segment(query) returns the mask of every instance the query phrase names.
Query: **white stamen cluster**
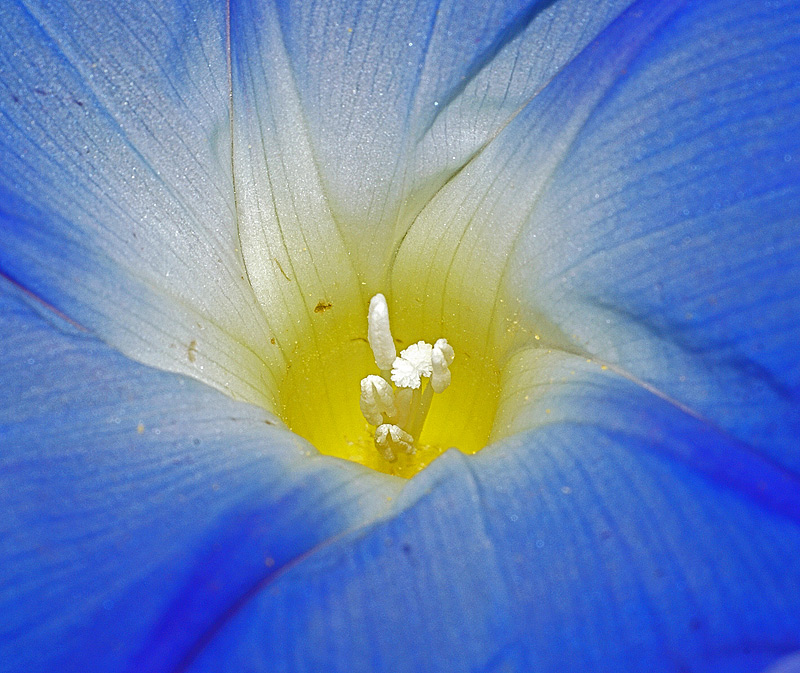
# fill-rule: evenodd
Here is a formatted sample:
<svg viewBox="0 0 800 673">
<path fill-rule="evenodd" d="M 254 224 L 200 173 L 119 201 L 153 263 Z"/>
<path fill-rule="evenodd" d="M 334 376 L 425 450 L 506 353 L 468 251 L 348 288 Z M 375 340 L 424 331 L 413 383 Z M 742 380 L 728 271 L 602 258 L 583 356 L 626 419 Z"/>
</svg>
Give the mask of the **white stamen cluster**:
<svg viewBox="0 0 800 673">
<path fill-rule="evenodd" d="M 418 438 L 429 409 L 433 393 L 441 393 L 450 385 L 451 377 L 449 368 L 454 359 L 454 351 L 445 338 L 437 340 L 434 345 L 421 341 L 408 347 L 397 356 L 390 328 L 387 302 L 383 294 L 376 294 L 370 302 L 368 316 L 368 340 L 381 376 L 369 375 L 361 381 L 360 409 L 368 423 L 375 426 L 375 446 L 387 461 L 394 461 L 399 451 L 411 454 L 415 453 L 414 440 Z M 423 388 L 423 379 L 429 379 L 428 385 Z"/>
</svg>

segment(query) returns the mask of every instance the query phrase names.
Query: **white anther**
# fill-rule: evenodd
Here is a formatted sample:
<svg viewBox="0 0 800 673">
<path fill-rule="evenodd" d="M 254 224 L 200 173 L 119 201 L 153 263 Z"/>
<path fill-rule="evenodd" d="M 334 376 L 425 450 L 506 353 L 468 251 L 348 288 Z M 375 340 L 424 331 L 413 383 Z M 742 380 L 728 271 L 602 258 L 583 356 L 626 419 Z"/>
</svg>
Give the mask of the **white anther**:
<svg viewBox="0 0 800 673">
<path fill-rule="evenodd" d="M 394 392 L 390 384 L 380 376 L 370 375 L 361 380 L 360 409 L 365 419 L 372 425 L 380 425 L 384 422 L 383 415 L 385 413 L 390 416 L 397 416 L 394 400 Z"/>
<path fill-rule="evenodd" d="M 436 341 L 434 345 L 434 349 L 438 349 L 442 354 L 445 360 L 446 365 L 450 366 L 454 360 L 454 351 L 453 347 L 449 344 L 445 338 L 441 338 Z"/>
<path fill-rule="evenodd" d="M 396 356 L 396 350 L 390 329 L 388 306 L 384 295 L 378 293 L 371 299 L 368 314 L 368 341 L 373 353 L 376 364 L 381 371 L 387 371 L 391 369 Z"/>
<path fill-rule="evenodd" d="M 409 454 L 414 454 L 413 437 L 396 425 L 390 424 L 383 424 L 376 429 L 375 436 L 375 446 L 387 461 L 394 461 L 396 458 L 396 451 L 401 450 Z"/>
<path fill-rule="evenodd" d="M 421 387 L 420 376 L 430 377 L 432 369 L 431 353 L 434 347 L 423 341 L 419 341 L 401 352 L 400 356 L 395 359 L 392 366 L 391 379 L 398 387 L 415 389 Z"/>
<path fill-rule="evenodd" d="M 430 385 L 435 393 L 442 393 L 451 384 L 451 374 L 449 370 L 449 365 L 454 361 L 454 350 L 445 339 L 438 339 L 435 344 L 431 356 L 432 369 L 430 381 Z"/>
</svg>

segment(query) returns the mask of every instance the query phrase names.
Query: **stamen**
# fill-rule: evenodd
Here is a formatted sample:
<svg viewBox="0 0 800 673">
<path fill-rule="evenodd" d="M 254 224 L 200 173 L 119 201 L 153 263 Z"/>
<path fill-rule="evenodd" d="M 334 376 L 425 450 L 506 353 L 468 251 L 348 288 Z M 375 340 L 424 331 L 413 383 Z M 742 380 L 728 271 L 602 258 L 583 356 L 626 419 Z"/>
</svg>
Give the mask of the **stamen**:
<svg viewBox="0 0 800 673">
<path fill-rule="evenodd" d="M 393 417 L 397 415 L 394 392 L 390 384 L 384 379 L 375 375 L 370 375 L 361 380 L 360 409 L 365 419 L 372 425 L 379 425 L 384 422 L 383 414 Z"/>
<path fill-rule="evenodd" d="M 396 354 L 396 350 L 390 329 L 388 306 L 384 295 L 378 293 L 371 299 L 368 314 L 368 341 L 373 353 L 376 364 L 382 373 L 391 370 Z"/>
<path fill-rule="evenodd" d="M 434 345 L 431 356 L 432 366 L 432 371 L 430 380 L 430 384 L 435 393 L 441 393 L 450 385 L 451 377 L 449 366 L 454 361 L 454 351 L 445 338 L 440 338 Z"/>
<path fill-rule="evenodd" d="M 408 454 L 414 454 L 413 437 L 396 425 L 390 424 L 382 424 L 376 429 L 375 436 L 375 445 L 387 461 L 391 462 L 396 460 L 396 451 L 401 450 Z"/>
<path fill-rule="evenodd" d="M 398 450 L 410 454 L 415 454 L 414 440 L 419 438 L 431 404 L 433 394 L 442 392 L 450 385 L 451 377 L 449 367 L 454 359 L 454 351 L 445 338 L 439 339 L 433 346 L 423 340 L 411 345 L 397 356 L 389 325 L 388 306 L 383 294 L 376 294 L 370 302 L 368 317 L 368 341 L 382 376 L 370 375 L 361 380 L 360 408 L 364 417 L 370 425 L 376 426 L 374 442 L 376 447 L 387 461 L 396 461 Z M 422 378 L 430 378 L 426 385 Z"/>
</svg>

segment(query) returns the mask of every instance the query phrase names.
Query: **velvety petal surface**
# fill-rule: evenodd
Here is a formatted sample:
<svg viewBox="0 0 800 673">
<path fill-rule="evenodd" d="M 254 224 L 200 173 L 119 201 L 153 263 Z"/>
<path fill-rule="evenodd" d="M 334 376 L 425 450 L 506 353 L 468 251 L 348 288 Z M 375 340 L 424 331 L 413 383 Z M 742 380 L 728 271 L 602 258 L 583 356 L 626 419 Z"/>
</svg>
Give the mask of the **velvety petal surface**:
<svg viewBox="0 0 800 673">
<path fill-rule="evenodd" d="M 5 161 L 0 171 L 0 269 L 124 351 L 145 363 L 193 375 L 239 398 L 278 409 L 279 378 L 299 334 L 306 339 L 312 310 L 322 301 L 349 312 L 363 300 L 356 278 L 368 279 L 367 296 L 382 288 L 389 259 L 422 204 L 519 109 L 527 99 L 629 3 L 608 2 L 589 10 L 580 2 L 503 2 L 483 10 L 473 3 L 277 3 L 240 1 L 224 3 L 162 1 L 127 7 L 20 0 L 3 4 L 0 123 Z"/>
<path fill-rule="evenodd" d="M 765 673 L 796 673 L 800 668 L 800 652 L 798 652 L 783 658 L 768 669 Z"/>
<path fill-rule="evenodd" d="M 273 327 L 278 344 L 287 355 L 302 340 L 315 339 L 318 353 L 338 341 L 350 342 L 351 325 L 344 326 L 342 316 L 357 316 L 358 326 L 364 334 L 366 327 L 365 307 L 369 301 L 357 279 L 358 256 L 347 246 L 330 211 L 313 153 L 289 58 L 285 50 L 276 11 L 271 3 L 239 3 L 231 6 L 232 74 L 233 131 L 232 162 L 242 252 L 252 287 Z M 318 304 L 330 305 L 331 311 L 326 317 L 323 310 L 314 311 Z"/>
<path fill-rule="evenodd" d="M 310 444 L 275 426 L 263 409 L 237 402 L 194 380 L 133 363 L 4 282 L 0 286 L 0 349 L 4 382 L 0 398 L 0 671 L 180 671 L 181 662 L 212 636 L 218 622 L 253 590 L 326 541 L 381 514 L 398 488 L 398 483 L 354 464 L 318 456 Z"/>
<path fill-rule="evenodd" d="M 275 400 L 270 331 L 249 286 L 239 250 L 231 169 L 230 106 L 225 3 L 211 2 L 90 3 L 56 2 L 3 2 L 0 13 L 0 147 L 4 158 L 0 170 L 0 270 L 140 361 L 193 375 L 239 398 L 266 405 Z"/>
</svg>

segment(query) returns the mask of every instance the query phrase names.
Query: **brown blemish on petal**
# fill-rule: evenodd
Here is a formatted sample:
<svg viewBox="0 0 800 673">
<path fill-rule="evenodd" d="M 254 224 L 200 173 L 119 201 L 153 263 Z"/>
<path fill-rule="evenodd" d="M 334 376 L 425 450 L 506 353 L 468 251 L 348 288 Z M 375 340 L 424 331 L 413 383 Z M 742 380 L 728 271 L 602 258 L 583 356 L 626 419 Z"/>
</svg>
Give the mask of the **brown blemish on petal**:
<svg viewBox="0 0 800 673">
<path fill-rule="evenodd" d="M 332 308 L 333 304 L 324 300 L 320 300 L 314 308 L 314 312 L 320 314 L 326 311 L 331 308 Z"/>
<path fill-rule="evenodd" d="M 291 282 L 290 278 L 286 273 L 280 263 L 280 262 L 277 257 L 273 257 L 273 261 L 275 262 L 279 269 L 281 273 L 285 278 L 286 280 Z"/>
<path fill-rule="evenodd" d="M 187 355 L 190 362 L 195 362 L 196 360 L 197 344 L 196 340 L 192 340 L 189 344 L 187 351 Z"/>
</svg>

